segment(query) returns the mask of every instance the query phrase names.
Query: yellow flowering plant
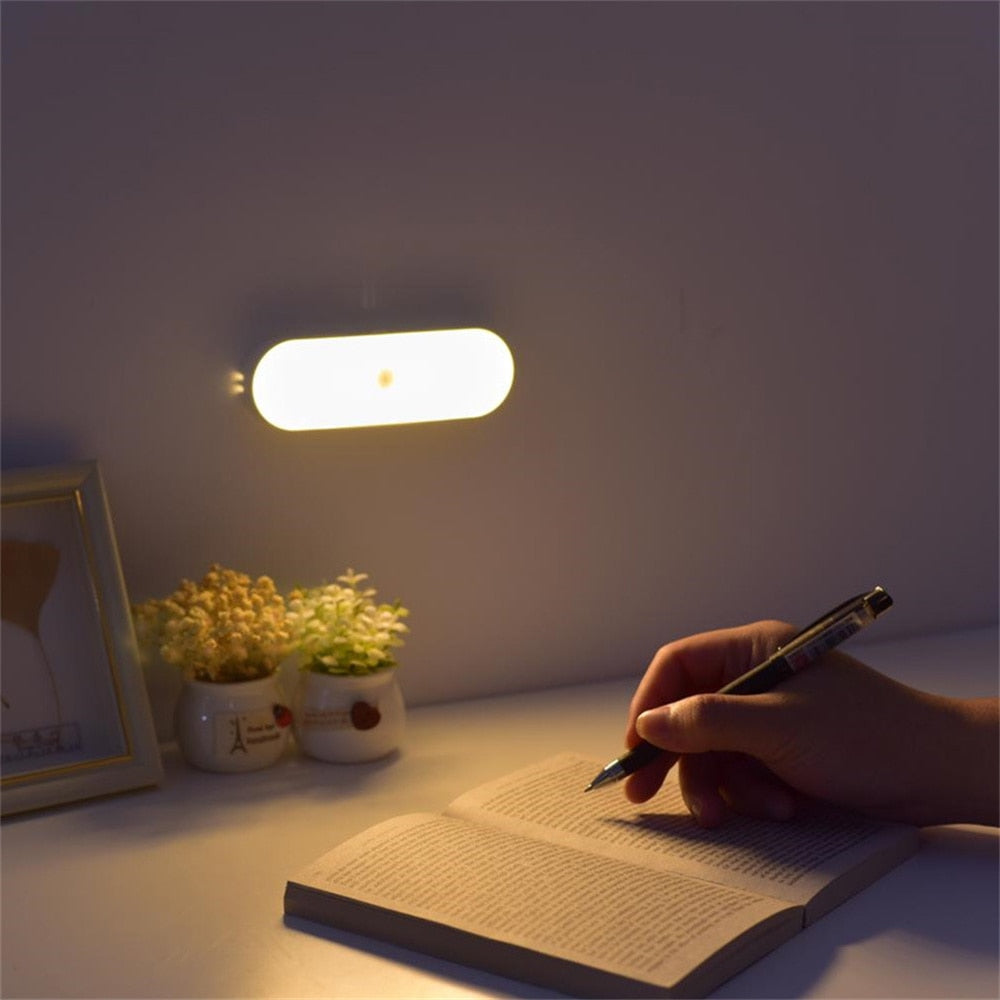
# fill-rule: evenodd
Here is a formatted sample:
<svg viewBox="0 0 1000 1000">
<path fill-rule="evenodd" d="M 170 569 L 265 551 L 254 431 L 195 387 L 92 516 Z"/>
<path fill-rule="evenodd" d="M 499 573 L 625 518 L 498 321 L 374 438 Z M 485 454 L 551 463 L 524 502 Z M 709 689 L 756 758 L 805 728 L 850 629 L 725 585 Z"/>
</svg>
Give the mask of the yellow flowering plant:
<svg viewBox="0 0 1000 1000">
<path fill-rule="evenodd" d="M 166 662 L 180 667 L 187 679 L 219 683 L 258 679 L 272 674 L 287 653 L 289 636 L 284 599 L 270 577 L 262 576 L 254 580 L 245 574 L 213 564 L 200 582 L 183 579 L 177 590 L 164 599 L 152 599 L 133 607 L 137 637 L 143 652 L 157 651 Z"/>
<path fill-rule="evenodd" d="M 402 620 L 410 613 L 398 603 L 375 603 L 376 590 L 362 587 L 368 576 L 349 568 L 335 583 L 309 588 L 295 588 L 287 597 L 287 619 L 292 647 L 300 653 L 302 670 L 335 675 L 365 675 L 397 666 L 392 650 L 404 644 L 401 636 L 409 630 Z"/>
</svg>

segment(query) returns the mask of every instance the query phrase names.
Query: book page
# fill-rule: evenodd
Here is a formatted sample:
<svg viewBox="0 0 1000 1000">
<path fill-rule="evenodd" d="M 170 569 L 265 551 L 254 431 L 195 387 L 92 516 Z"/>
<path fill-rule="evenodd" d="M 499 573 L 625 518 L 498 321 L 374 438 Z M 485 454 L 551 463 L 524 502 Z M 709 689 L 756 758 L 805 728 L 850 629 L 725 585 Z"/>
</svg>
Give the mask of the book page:
<svg viewBox="0 0 1000 1000">
<path fill-rule="evenodd" d="M 812 903 L 811 919 L 860 887 L 851 880 L 837 892 L 832 887 L 837 878 L 856 871 L 865 884 L 916 849 L 916 831 L 907 827 L 870 820 L 819 803 L 792 821 L 778 822 L 735 816 L 718 829 L 704 830 L 697 825 L 684 805 L 674 770 L 656 798 L 638 807 L 626 801 L 620 787 L 583 791 L 602 765 L 600 761 L 565 753 L 464 794 L 447 808 L 449 814 L 646 866 L 713 880 L 804 905 Z"/>
<path fill-rule="evenodd" d="M 798 931 L 801 910 L 744 891 L 596 856 L 443 816 L 419 815 L 402 817 L 383 823 L 333 850 L 289 883 L 285 909 L 337 925 L 339 899 L 359 900 L 385 911 L 396 911 L 559 959 L 670 989 L 695 972 L 720 948 L 739 953 L 743 966 Z M 413 946 L 399 929 L 391 931 L 392 915 L 384 912 L 362 931 Z M 296 909 L 297 887 L 321 891 L 330 897 Z M 716 963 L 713 984 L 738 970 Z M 506 968 L 506 974 L 518 977 L 524 970 Z"/>
</svg>

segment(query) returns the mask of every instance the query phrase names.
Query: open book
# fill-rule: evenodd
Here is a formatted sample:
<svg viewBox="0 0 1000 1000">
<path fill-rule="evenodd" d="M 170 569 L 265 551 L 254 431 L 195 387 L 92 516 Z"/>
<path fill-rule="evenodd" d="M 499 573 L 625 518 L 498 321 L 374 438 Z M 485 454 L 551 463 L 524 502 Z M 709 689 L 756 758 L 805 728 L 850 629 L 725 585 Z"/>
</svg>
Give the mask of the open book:
<svg viewBox="0 0 1000 1000">
<path fill-rule="evenodd" d="M 793 821 L 780 823 L 736 817 L 716 830 L 701 830 L 689 816 L 673 778 L 657 798 L 641 807 L 629 804 L 619 790 L 582 791 L 604 762 L 564 753 L 473 790 L 454 801 L 442 815 L 406 815 L 375 826 L 330 851 L 287 883 L 284 912 L 577 996 L 702 996 L 913 853 L 918 845 L 916 828 L 871 821 L 817 803 Z"/>
</svg>

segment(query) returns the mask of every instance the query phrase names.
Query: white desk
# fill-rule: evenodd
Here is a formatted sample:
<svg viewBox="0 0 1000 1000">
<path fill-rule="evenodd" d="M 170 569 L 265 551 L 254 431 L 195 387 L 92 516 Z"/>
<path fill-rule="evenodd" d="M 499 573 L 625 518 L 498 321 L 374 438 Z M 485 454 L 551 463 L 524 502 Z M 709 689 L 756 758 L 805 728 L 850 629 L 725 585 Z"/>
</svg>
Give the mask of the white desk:
<svg viewBox="0 0 1000 1000">
<path fill-rule="evenodd" d="M 611 758 L 618 750 L 631 683 L 615 683 L 412 710 L 406 750 L 396 758 L 370 765 L 336 766 L 290 756 L 273 768 L 244 776 L 194 772 L 167 749 L 165 780 L 161 788 L 4 821 L 2 829 L 2 996 L 7 997 L 540 997 L 540 989 L 346 935 L 283 922 L 282 899 L 285 878 L 335 842 L 383 818 L 413 810 L 440 810 L 452 797 L 484 780 L 565 748 Z M 718 997 L 998 997 L 998 832 L 972 826 L 926 829 L 922 852 L 718 990 Z M 853 651 L 884 671 L 926 688 L 967 696 L 997 694 L 997 633 L 987 630 L 916 641 L 856 646 Z"/>
</svg>

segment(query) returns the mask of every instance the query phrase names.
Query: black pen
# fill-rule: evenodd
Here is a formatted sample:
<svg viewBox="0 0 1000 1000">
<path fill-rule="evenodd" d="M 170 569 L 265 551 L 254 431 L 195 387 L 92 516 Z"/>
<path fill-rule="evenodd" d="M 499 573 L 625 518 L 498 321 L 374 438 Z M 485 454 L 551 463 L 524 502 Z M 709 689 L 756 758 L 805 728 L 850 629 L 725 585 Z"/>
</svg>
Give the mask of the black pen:
<svg viewBox="0 0 1000 1000">
<path fill-rule="evenodd" d="M 858 595 L 835 608 L 804 629 L 766 660 L 719 689 L 719 693 L 744 695 L 765 692 L 815 661 L 872 622 L 892 605 L 892 598 L 883 588 L 877 586 L 872 591 Z M 659 756 L 663 751 L 654 745 L 642 741 L 622 756 L 605 766 L 584 791 L 590 790 L 621 779 L 638 770 Z"/>
</svg>

